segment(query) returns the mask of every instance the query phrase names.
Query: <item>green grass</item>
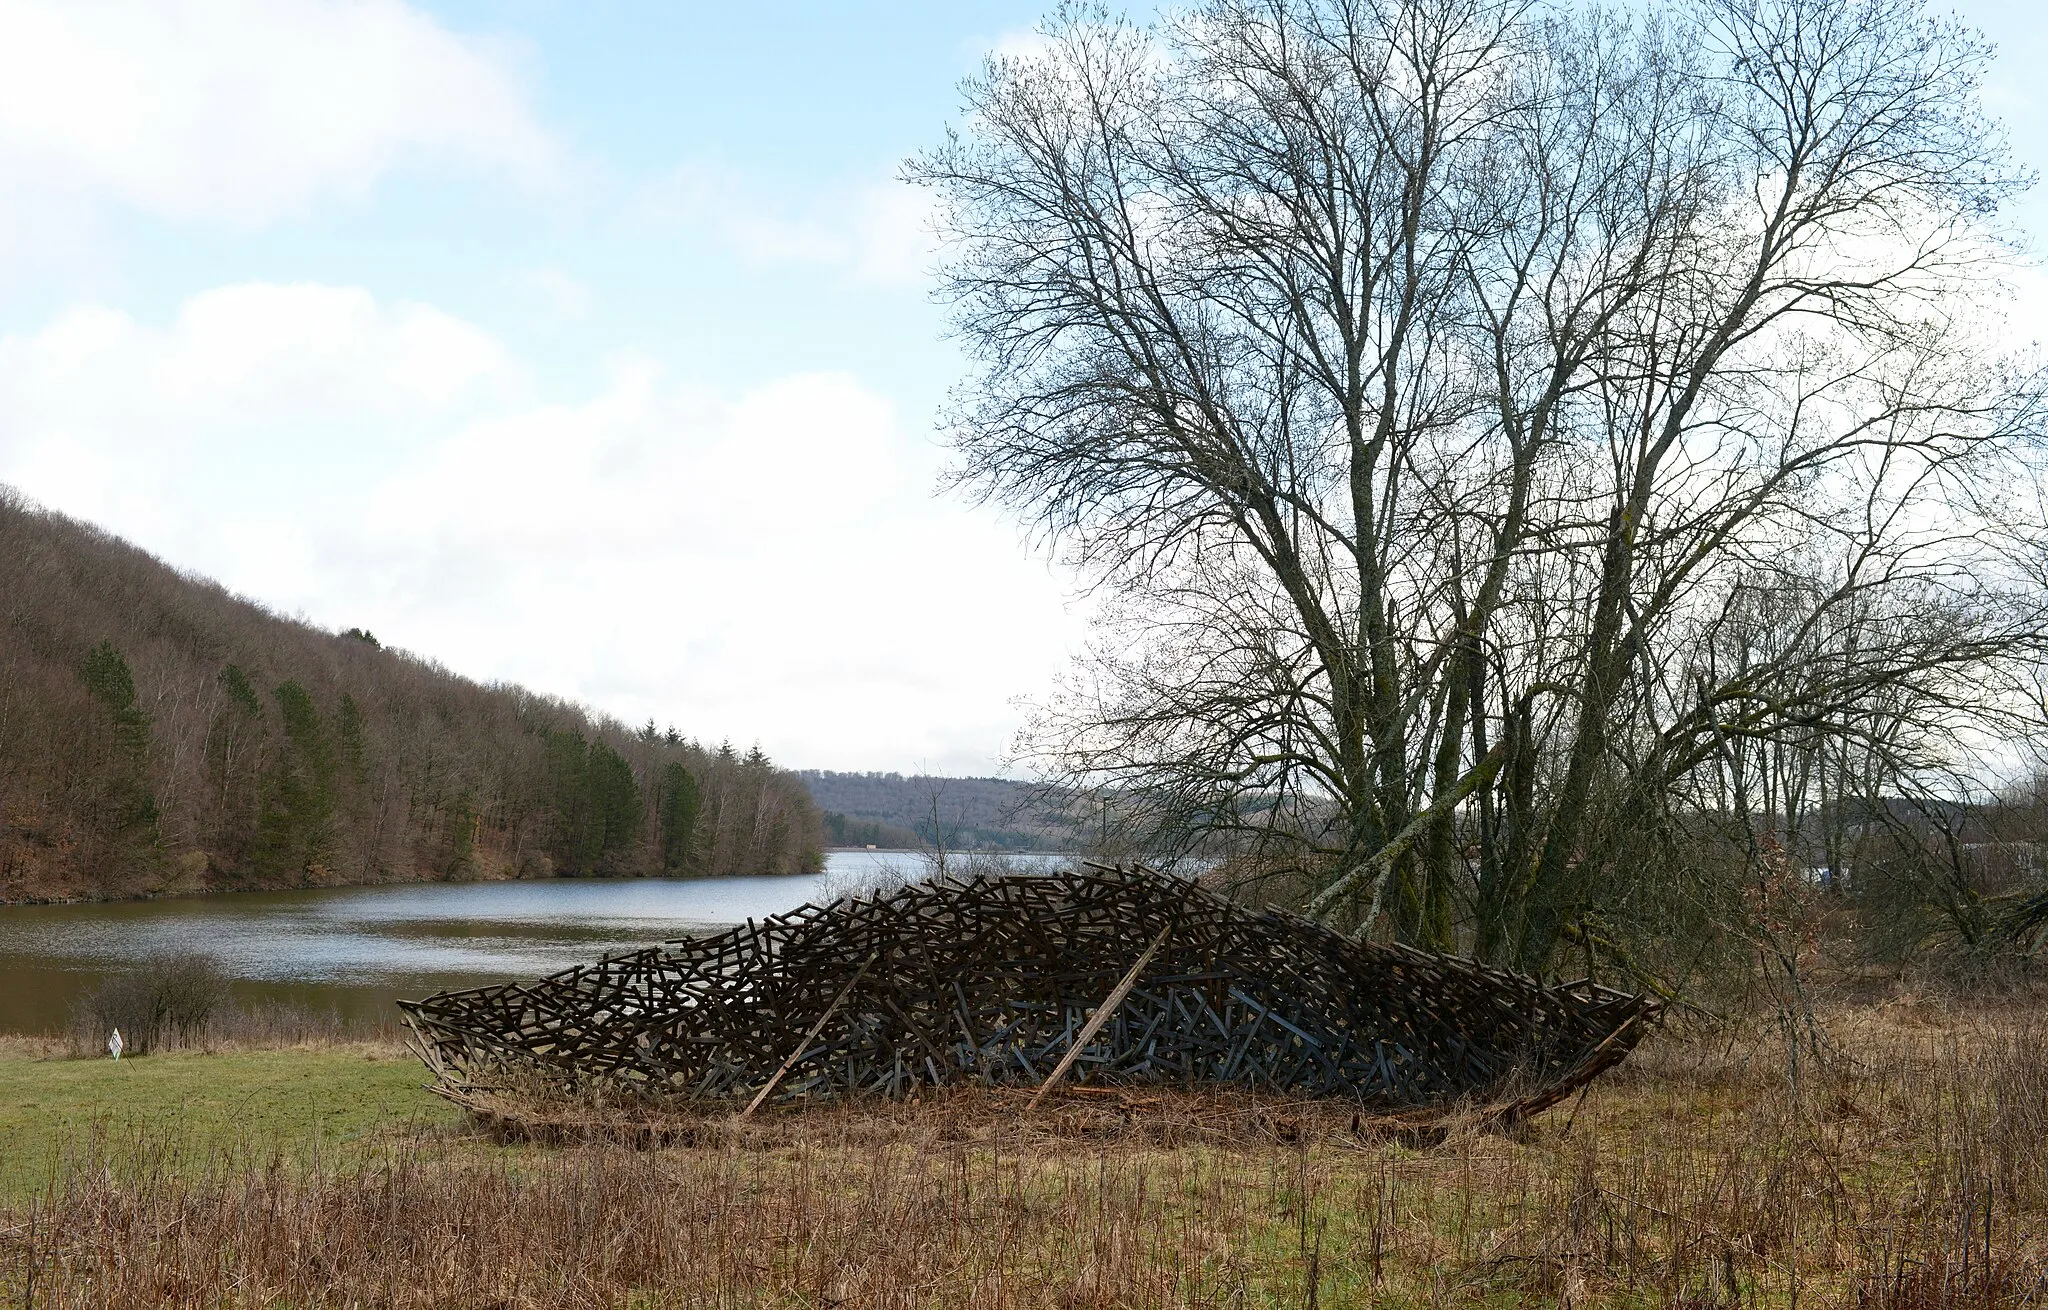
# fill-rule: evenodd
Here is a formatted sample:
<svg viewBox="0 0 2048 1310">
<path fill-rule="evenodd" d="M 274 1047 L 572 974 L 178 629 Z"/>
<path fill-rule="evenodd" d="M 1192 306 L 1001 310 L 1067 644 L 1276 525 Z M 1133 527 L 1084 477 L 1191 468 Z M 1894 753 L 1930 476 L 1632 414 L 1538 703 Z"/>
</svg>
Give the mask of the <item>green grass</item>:
<svg viewBox="0 0 2048 1310">
<path fill-rule="evenodd" d="M 300 1156 L 320 1145 L 344 1143 L 406 1126 L 431 1126 L 456 1123 L 457 1112 L 421 1089 L 424 1070 L 404 1052 L 374 1047 L 317 1047 L 217 1053 L 178 1052 L 118 1061 L 42 1059 L 0 1051 L 0 1205 L 42 1187 L 58 1159 L 98 1133 L 115 1158 L 132 1155 L 137 1144 L 175 1147 L 179 1159 L 197 1167 L 229 1149 L 244 1157 Z"/>
<path fill-rule="evenodd" d="M 1509 1133 L 1453 1122 L 1440 1143 L 1360 1137 L 1347 1104 L 1260 1100 L 1235 1089 L 1136 1090 L 1119 1100 L 1076 1096 L 1024 1117 L 1019 1092 L 967 1088 L 910 1102 L 862 1102 L 767 1114 L 745 1124 L 715 1113 L 691 1144 L 637 1151 L 602 1145 L 508 1145 L 462 1128 L 452 1110 L 417 1087 L 424 1073 L 393 1048 L 323 1048 L 64 1063 L 0 1042 L 0 1197 L 0 1304 L 95 1307 L 415 1305 L 478 1310 L 561 1305 L 1303 1306 L 1313 1285 L 1325 1306 L 1524 1306 L 2028 1304 L 2048 1279 L 2048 1035 L 2033 1008 L 1959 1012 L 1935 1030 L 1879 1010 L 1834 1016 L 1846 1058 L 1789 1083 L 1776 1029 L 1660 1036 L 1576 1104 Z M 64 1159 L 87 1162 L 44 1197 L 22 1201 Z"/>
</svg>

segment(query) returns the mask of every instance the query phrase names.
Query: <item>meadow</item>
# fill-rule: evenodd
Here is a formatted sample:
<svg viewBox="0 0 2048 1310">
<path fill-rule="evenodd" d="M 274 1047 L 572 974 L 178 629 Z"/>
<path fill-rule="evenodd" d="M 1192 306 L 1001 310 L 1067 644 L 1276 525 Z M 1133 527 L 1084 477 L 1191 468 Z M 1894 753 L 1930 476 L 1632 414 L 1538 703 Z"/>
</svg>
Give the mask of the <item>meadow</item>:
<svg viewBox="0 0 2048 1310">
<path fill-rule="evenodd" d="M 1515 1127 L 1454 1114 L 1430 1126 L 1376 1120 L 1343 1106 L 1224 1091 L 1074 1091 L 1026 1116 L 1021 1095 L 994 1090 L 763 1115 L 670 1116 L 657 1150 L 563 1133 L 545 1144 L 482 1128 L 420 1089 L 420 1068 L 392 1043 L 181 1051 L 121 1062 L 62 1059 L 58 1047 L 17 1041 L 0 1051 L 0 1305 L 55 1307 L 1062 1306 L 1994 1306 L 2048 1304 L 2048 1024 L 2028 996 L 1959 1000 L 1899 993 L 1827 1008 L 1819 1051 L 1772 1021 L 1669 1028 L 1577 1102 Z"/>
</svg>

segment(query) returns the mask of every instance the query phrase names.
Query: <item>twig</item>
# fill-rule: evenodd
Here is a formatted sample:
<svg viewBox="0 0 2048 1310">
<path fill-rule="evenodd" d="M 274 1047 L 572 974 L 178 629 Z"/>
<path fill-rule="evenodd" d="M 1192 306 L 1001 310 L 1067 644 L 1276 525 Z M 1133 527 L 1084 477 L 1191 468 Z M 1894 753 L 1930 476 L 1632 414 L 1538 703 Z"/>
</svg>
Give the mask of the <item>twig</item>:
<svg viewBox="0 0 2048 1310">
<path fill-rule="evenodd" d="M 1081 1051 L 1127 996 L 1142 971 L 1164 944 L 1171 930 L 1170 923 L 1158 935 L 1101 1005 L 1096 1008 L 1055 1069 L 1042 1084 L 1026 1108 L 1029 1114 L 1063 1078 L 1077 1059 Z"/>
<path fill-rule="evenodd" d="M 871 953 L 781 1065 L 739 1116 L 742 1121 L 748 1119 L 798 1061 L 874 962 L 880 952 L 878 950 Z"/>
</svg>

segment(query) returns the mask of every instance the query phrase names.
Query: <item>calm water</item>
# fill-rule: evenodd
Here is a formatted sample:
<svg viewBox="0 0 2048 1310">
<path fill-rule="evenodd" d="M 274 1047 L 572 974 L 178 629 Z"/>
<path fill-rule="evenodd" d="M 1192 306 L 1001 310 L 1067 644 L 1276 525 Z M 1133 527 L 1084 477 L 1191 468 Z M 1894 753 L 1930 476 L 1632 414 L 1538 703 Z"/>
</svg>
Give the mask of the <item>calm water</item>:
<svg viewBox="0 0 2048 1310">
<path fill-rule="evenodd" d="M 244 999 L 294 1000 L 360 1017 L 389 1017 L 391 1000 L 442 989 L 533 977 L 670 938 L 785 911 L 839 893 L 879 870 L 922 876 L 924 860 L 914 852 L 831 852 L 824 875 L 682 880 L 572 880 L 463 884 L 428 884 L 231 894 L 106 904 L 0 907 L 0 1032 L 61 1031 L 80 992 L 139 958 L 162 951 L 199 951 L 218 959 Z"/>
</svg>

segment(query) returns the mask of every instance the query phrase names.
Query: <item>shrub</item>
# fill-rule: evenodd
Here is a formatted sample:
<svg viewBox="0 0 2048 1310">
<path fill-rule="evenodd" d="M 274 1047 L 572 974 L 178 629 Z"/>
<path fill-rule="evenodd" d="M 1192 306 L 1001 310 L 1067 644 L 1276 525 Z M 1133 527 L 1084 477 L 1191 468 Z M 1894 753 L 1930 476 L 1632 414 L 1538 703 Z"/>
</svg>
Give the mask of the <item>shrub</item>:
<svg viewBox="0 0 2048 1310">
<path fill-rule="evenodd" d="M 148 955 L 128 971 L 108 980 L 81 999 L 74 1017 L 74 1044 L 90 1050 L 98 1048 L 117 1027 L 122 1034 L 126 1053 L 138 1055 L 194 1039 L 203 1033 L 227 997 L 228 980 L 215 961 L 201 953 L 178 952 Z"/>
</svg>

